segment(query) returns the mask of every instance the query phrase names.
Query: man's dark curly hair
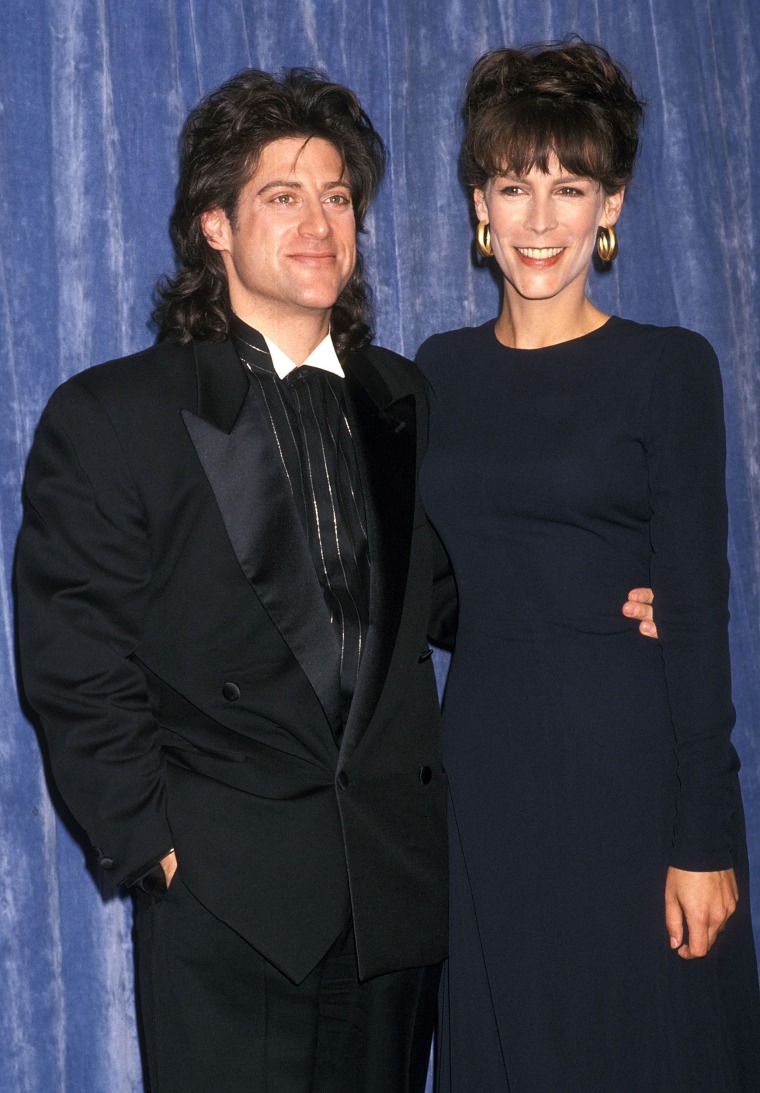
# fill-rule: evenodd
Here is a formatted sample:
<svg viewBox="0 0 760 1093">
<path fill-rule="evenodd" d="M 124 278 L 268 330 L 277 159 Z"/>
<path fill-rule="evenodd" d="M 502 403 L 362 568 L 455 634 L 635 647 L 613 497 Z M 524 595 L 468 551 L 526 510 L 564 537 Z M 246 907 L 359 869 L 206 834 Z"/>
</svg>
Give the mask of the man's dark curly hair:
<svg viewBox="0 0 760 1093">
<path fill-rule="evenodd" d="M 357 230 L 361 232 L 367 209 L 381 181 L 385 166 L 384 144 L 352 91 L 315 71 L 294 68 L 279 78 L 255 69 L 244 70 L 204 98 L 189 115 L 182 133 L 180 175 L 171 228 L 179 268 L 174 276 L 162 279 L 156 287 L 160 302 L 154 313 L 160 338 L 222 340 L 227 337 L 231 311 L 226 273 L 221 255 L 207 244 L 201 228 L 201 214 L 213 208 L 222 208 L 234 229 L 240 192 L 255 171 L 263 148 L 274 140 L 287 137 L 320 138 L 332 143 L 341 156 L 352 197 Z M 338 354 L 342 357 L 371 340 L 369 290 L 364 280 L 361 255 L 357 253 L 357 263 L 350 280 L 332 310 L 331 329 Z"/>
<path fill-rule="evenodd" d="M 461 160 L 467 185 L 481 189 L 487 180 L 507 170 L 522 177 L 534 166 L 546 173 L 552 153 L 566 171 L 597 181 L 608 194 L 614 193 L 631 180 L 644 104 L 638 99 L 626 71 L 612 60 L 605 49 L 576 38 L 558 43 L 533 45 L 522 49 L 501 48 L 486 53 L 476 63 L 469 78 L 464 106 L 466 133 Z"/>
</svg>

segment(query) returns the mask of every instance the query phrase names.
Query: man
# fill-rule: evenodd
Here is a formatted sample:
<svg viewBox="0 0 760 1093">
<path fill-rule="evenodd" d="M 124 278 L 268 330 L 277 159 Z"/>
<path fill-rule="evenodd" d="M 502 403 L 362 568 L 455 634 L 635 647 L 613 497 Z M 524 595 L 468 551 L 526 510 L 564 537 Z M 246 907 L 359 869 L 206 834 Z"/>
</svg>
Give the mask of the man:
<svg viewBox="0 0 760 1093">
<path fill-rule="evenodd" d="M 114 883 L 134 886 L 141 1016 L 151 1088 L 157 1091 L 399 1092 L 424 1088 L 438 972 L 446 947 L 445 777 L 440 760 L 435 684 L 427 640 L 435 550 L 414 486 L 427 430 L 423 383 L 409 361 L 369 345 L 366 296 L 355 238 L 383 172 L 383 145 L 351 92 L 313 73 L 293 71 L 282 79 L 247 70 L 202 101 L 187 121 L 174 229 L 181 270 L 162 290 L 161 343 L 145 352 L 86 371 L 60 387 L 43 415 L 29 462 L 17 571 L 20 639 L 26 691 L 45 726 L 54 776 Z M 441 632 L 450 613 L 450 579 L 432 609 Z"/>
<path fill-rule="evenodd" d="M 187 120 L 174 228 L 182 269 L 164 292 L 161 345 L 83 373 L 55 392 L 41 422 L 27 471 L 25 519 L 18 551 L 19 622 L 25 687 L 45 726 L 55 778 L 113 881 L 151 889 L 165 873 L 167 892 L 140 894 L 136 920 L 141 1014 L 152 1086 L 159 1090 L 403 1090 L 424 1087 L 437 973 L 446 948 L 445 778 L 440 761 L 435 684 L 426 639 L 432 573 L 429 532 L 413 486 L 425 436 L 425 398 L 420 378 L 402 357 L 367 346 L 366 298 L 355 238 L 384 169 L 383 145 L 351 92 L 311 73 L 295 72 L 280 80 L 248 70 L 205 99 Z"/>
</svg>

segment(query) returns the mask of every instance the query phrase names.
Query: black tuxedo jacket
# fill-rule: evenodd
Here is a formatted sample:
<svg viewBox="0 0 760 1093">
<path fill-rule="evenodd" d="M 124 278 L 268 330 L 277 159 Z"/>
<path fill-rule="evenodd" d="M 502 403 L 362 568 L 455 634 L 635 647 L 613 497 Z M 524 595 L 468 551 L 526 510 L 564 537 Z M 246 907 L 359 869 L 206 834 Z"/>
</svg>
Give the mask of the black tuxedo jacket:
<svg viewBox="0 0 760 1093">
<path fill-rule="evenodd" d="M 273 440 L 231 344 L 200 341 L 183 347 L 167 344 L 90 369 L 57 389 L 40 422 L 27 469 L 24 519 L 16 558 L 19 634 L 24 687 L 44 726 L 56 783 L 115 883 L 127 883 L 174 846 L 184 882 L 197 898 L 293 980 L 299 982 L 328 950 L 352 912 L 361 977 L 440 961 L 446 945 L 445 779 L 441 761 L 434 673 L 426 642 L 432 581 L 431 535 L 416 492 L 417 472 L 426 437 L 426 399 L 421 379 L 409 361 L 376 347 L 357 352 L 345 363 L 347 399 L 365 496 L 371 564 L 370 629 L 359 680 L 339 751 L 333 733 L 340 710 L 334 632 Z"/>
</svg>

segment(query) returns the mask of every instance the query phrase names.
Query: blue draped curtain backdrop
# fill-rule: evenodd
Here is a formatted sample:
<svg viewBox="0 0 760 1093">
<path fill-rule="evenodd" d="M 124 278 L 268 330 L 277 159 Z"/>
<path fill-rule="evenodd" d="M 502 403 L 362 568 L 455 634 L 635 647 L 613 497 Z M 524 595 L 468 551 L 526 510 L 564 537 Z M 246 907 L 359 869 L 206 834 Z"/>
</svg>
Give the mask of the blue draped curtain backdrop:
<svg viewBox="0 0 760 1093">
<path fill-rule="evenodd" d="M 760 219 L 757 145 L 752 140 L 760 112 L 760 6 L 750 0 L 447 0 L 4 0 L 0 20 L 0 383 L 4 392 L 1 432 L 2 655 L 0 659 L 0 1090 L 16 1093 L 126 1093 L 142 1088 L 134 1017 L 130 903 L 102 891 L 77 831 L 55 798 L 17 689 L 11 573 L 25 459 L 40 412 L 52 389 L 74 371 L 149 344 L 152 285 L 173 264 L 167 225 L 176 180 L 177 138 L 182 119 L 200 96 L 243 67 L 317 67 L 355 88 L 390 149 L 390 169 L 362 243 L 375 293 L 377 341 L 410 356 L 431 332 L 486 320 L 497 310 L 498 290 L 492 275 L 474 264 L 468 201 L 458 177 L 461 93 L 473 60 L 488 47 L 559 38 L 573 32 L 604 44 L 628 66 L 649 106 L 638 174 L 628 194 L 620 230 L 621 255 L 610 274 L 594 276 L 590 291 L 601 308 L 639 320 L 692 327 L 708 337 L 720 355 L 726 394 L 732 567 L 731 628 L 737 728 L 754 871 L 756 920 L 760 925 L 760 685 L 760 472 L 758 440 L 760 311 L 757 296 Z"/>
</svg>

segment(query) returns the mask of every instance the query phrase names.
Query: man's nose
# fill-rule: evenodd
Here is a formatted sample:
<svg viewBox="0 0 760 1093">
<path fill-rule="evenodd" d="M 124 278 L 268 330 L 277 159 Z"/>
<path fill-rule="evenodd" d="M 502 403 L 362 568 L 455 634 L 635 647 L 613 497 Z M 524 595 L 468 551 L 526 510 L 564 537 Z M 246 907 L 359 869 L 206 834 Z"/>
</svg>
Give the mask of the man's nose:
<svg viewBox="0 0 760 1093">
<path fill-rule="evenodd" d="M 299 231 L 305 235 L 320 238 L 328 236 L 333 231 L 329 218 L 321 201 L 317 199 L 309 199 L 304 203 L 303 214 L 299 226 Z"/>
</svg>

